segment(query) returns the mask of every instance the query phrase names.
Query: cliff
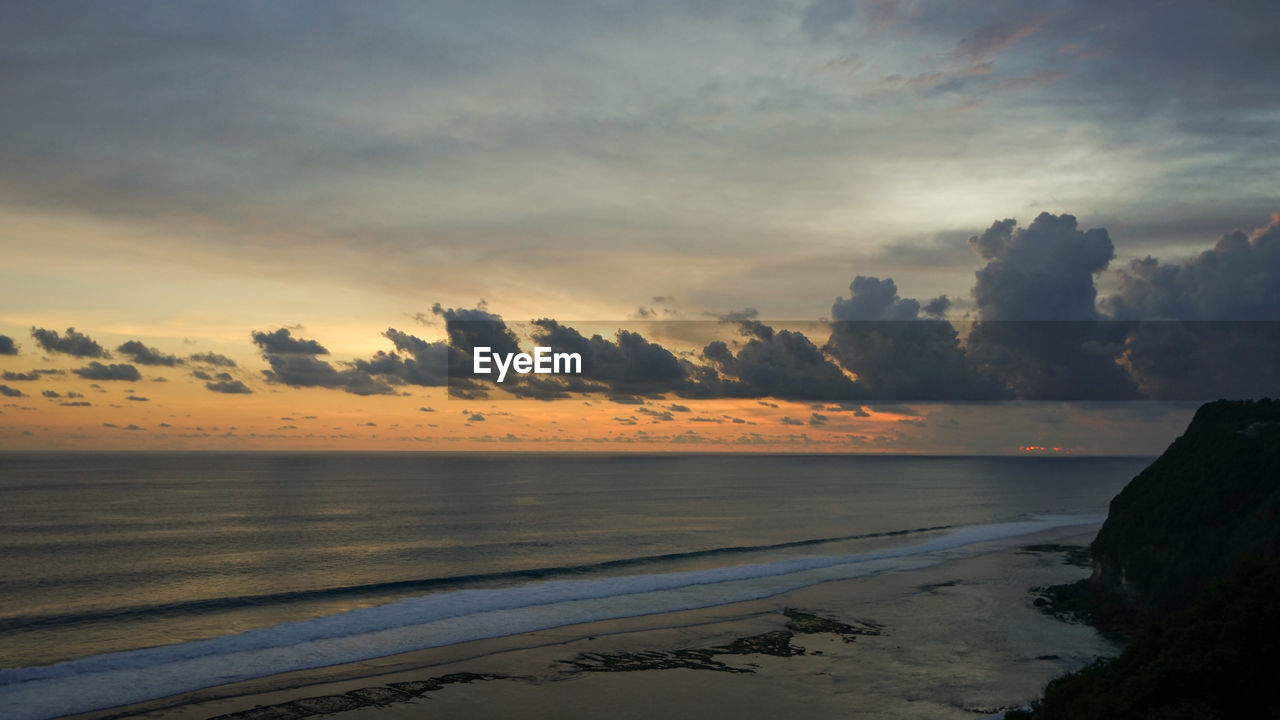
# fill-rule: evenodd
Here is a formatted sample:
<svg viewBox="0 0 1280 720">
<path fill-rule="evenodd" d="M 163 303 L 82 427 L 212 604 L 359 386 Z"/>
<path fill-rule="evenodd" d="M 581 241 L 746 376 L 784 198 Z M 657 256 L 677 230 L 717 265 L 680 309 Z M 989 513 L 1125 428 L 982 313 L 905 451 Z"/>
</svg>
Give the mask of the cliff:
<svg viewBox="0 0 1280 720">
<path fill-rule="evenodd" d="M 1096 568 L 1095 579 L 1112 591 L 1151 610 L 1155 616 L 1164 616 L 1187 607 L 1205 586 L 1225 580 L 1242 558 L 1274 558 L 1280 556 L 1280 401 L 1265 400 L 1255 401 L 1218 401 L 1201 406 L 1183 435 L 1112 500 L 1107 520 L 1091 546 Z"/>
</svg>

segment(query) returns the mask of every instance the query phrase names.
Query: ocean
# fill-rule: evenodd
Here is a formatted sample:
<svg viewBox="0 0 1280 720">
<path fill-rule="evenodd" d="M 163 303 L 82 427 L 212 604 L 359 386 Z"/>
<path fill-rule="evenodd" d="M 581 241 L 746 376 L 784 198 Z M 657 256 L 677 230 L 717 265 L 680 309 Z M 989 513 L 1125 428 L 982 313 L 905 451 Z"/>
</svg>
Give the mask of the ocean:
<svg viewBox="0 0 1280 720">
<path fill-rule="evenodd" d="M 580 622 L 710 606 L 768 596 L 825 581 L 930 567 L 979 546 L 1015 546 L 1021 539 L 1055 530 L 1077 533 L 1101 523 L 1110 500 L 1150 458 L 306 453 L 4 453 L 0 455 L 0 702 L 21 718 L 44 718 L 138 701 L 242 679 Z"/>
</svg>

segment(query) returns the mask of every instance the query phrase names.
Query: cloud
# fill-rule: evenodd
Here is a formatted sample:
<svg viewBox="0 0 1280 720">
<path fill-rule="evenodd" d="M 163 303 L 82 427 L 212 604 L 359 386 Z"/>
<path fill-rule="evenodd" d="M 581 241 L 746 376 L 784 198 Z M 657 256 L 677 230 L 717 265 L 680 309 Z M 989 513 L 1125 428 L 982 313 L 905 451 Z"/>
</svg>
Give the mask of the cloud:
<svg viewBox="0 0 1280 720">
<path fill-rule="evenodd" d="M 276 382 L 295 387 L 313 387 L 336 388 L 358 395 L 394 394 L 394 390 L 388 382 L 373 377 L 367 372 L 356 369 L 338 370 L 328 363 L 306 354 L 287 353 L 263 355 L 272 369 L 263 371 L 264 377 L 270 382 Z"/>
<path fill-rule="evenodd" d="M 70 401 L 58 403 L 60 406 L 71 407 L 90 407 L 92 403 L 85 401 Z"/>
<path fill-rule="evenodd" d="M 832 318 L 839 321 L 854 321 L 885 320 L 889 321 L 914 320 L 919 316 L 920 304 L 917 300 L 899 298 L 896 286 L 892 279 L 882 279 L 874 277 L 856 276 L 850 286 L 851 296 L 847 299 L 837 298 L 832 307 Z"/>
<path fill-rule="evenodd" d="M 139 402 L 149 402 L 150 398 L 133 395 L 126 396 L 126 400 L 130 401 Z"/>
<path fill-rule="evenodd" d="M 1127 269 L 1120 271 L 1121 285 L 1119 291 L 1102 302 L 1102 306 L 1118 319 L 1235 320 L 1280 320 L 1280 213 L 1273 216 L 1270 223 L 1248 234 L 1238 230 L 1222 236 L 1213 248 L 1184 263 L 1162 264 L 1151 256 L 1131 262 Z"/>
<path fill-rule="evenodd" d="M 667 422 L 674 421 L 674 416 L 672 412 L 668 410 L 656 410 L 646 407 L 639 407 L 635 410 L 639 413 L 650 416 L 655 423 L 660 422 Z"/>
<path fill-rule="evenodd" d="M 222 380 L 215 382 L 206 382 L 205 388 L 213 392 L 228 394 L 250 394 L 253 392 L 246 384 L 239 380 Z"/>
<path fill-rule="evenodd" d="M 141 365 L 174 367 L 184 361 L 176 356 L 165 354 L 154 348 L 149 347 L 137 340 L 130 340 L 120 345 L 116 350 Z"/>
<path fill-rule="evenodd" d="M 0 395 L 7 397 L 25 397 L 25 393 L 18 389 L 6 385 L 0 384 Z"/>
<path fill-rule="evenodd" d="M 519 352 L 517 337 L 509 330 L 500 316 L 479 308 L 474 309 L 446 308 L 436 302 L 432 308 L 432 313 L 446 320 L 446 332 L 451 346 L 467 354 L 469 363 L 470 351 L 476 347 L 489 347 L 494 354 L 510 354 Z"/>
<path fill-rule="evenodd" d="M 227 356 L 212 352 L 190 354 L 188 358 L 189 362 L 199 363 L 216 366 L 233 368 L 237 366 L 236 362 Z"/>
<path fill-rule="evenodd" d="M 33 327 L 30 331 L 32 336 L 40 347 L 46 351 L 71 355 L 75 357 L 84 357 L 105 358 L 109 357 L 109 353 L 96 342 L 84 334 L 77 332 L 74 327 L 68 327 L 64 335 L 60 336 L 56 331 Z"/>
<path fill-rule="evenodd" d="M 595 334 L 588 338 L 572 328 L 563 325 L 552 319 L 534 320 L 533 338 L 539 345 L 553 347 L 556 352 L 577 353 L 582 357 L 582 374 L 570 377 L 590 383 L 599 383 L 612 395 L 645 395 L 684 390 L 690 385 L 688 364 L 660 345 L 646 340 L 641 334 L 620 329 L 612 341 Z"/>
<path fill-rule="evenodd" d="M 25 373 L 6 371 L 1 375 L 2 379 L 12 381 L 34 381 L 48 375 L 65 375 L 65 370 L 44 368 L 42 369 L 34 369 L 29 372 Z"/>
<path fill-rule="evenodd" d="M 52 390 L 43 390 L 40 394 L 44 397 L 54 399 L 62 397 L 60 393 Z"/>
<path fill-rule="evenodd" d="M 922 309 L 923 314 L 935 318 L 940 318 L 944 317 L 947 311 L 951 307 L 952 302 L 948 296 L 944 294 L 926 302 Z"/>
<path fill-rule="evenodd" d="M 276 354 L 326 355 L 330 352 L 316 341 L 292 337 L 290 330 L 282 327 L 270 333 L 266 332 L 254 331 L 251 335 L 253 342 L 259 346 L 264 353 Z"/>
<path fill-rule="evenodd" d="M 141 379 L 141 375 L 135 366 L 128 364 L 113 364 L 107 365 L 94 361 L 85 367 L 72 370 L 75 374 L 85 379 L 94 380 L 110 380 L 137 381 Z"/>
<path fill-rule="evenodd" d="M 978 372 L 968 361 L 955 328 L 944 320 L 919 318 L 921 305 L 916 299 L 900 298 L 893 280 L 858 275 L 850 285 L 850 298 L 836 298 L 832 308 L 831 334 L 824 350 L 855 375 L 860 398 L 892 401 L 929 400 L 940 401 L 997 399 L 1004 394 L 998 385 Z M 942 304 L 943 297 L 931 302 L 935 307 Z"/>
<path fill-rule="evenodd" d="M 860 389 L 803 334 L 787 330 L 775 332 L 766 325 L 752 321 L 742 324 L 742 333 L 752 336 L 735 354 L 724 341 L 713 341 L 703 349 L 702 356 L 725 377 L 714 379 L 705 375 L 700 378 L 703 387 L 719 385 L 724 395 L 735 397 L 769 397 L 810 400 L 853 400 L 861 395 Z"/>
<path fill-rule="evenodd" d="M 1028 228 L 1019 228 L 1013 218 L 995 222 L 987 231 L 970 239 L 970 245 L 989 263 L 978 271 L 972 293 L 980 319 L 967 336 L 969 356 L 983 375 L 995 377 L 1021 398 L 1038 400 L 1133 399 L 1140 396 L 1139 390 L 1116 359 L 1122 349 L 1125 329 L 1099 320 L 1095 276 L 1105 270 L 1114 256 L 1114 247 L 1106 229 L 1079 230 L 1075 216 L 1041 213 Z"/>
<path fill-rule="evenodd" d="M 17 355 L 18 351 L 17 346 L 13 338 L 6 335 L 0 334 L 0 355 Z"/>
<path fill-rule="evenodd" d="M 346 392 L 362 396 L 393 394 L 392 382 L 402 382 L 393 371 L 390 361 L 400 359 L 389 355 L 384 360 L 385 368 L 375 368 L 393 377 L 390 381 L 373 377 L 367 361 L 355 361 L 350 367 L 339 369 L 325 361 L 317 359 L 315 355 L 328 354 L 328 350 L 314 340 L 293 337 L 287 327 L 269 333 L 256 331 L 251 334 L 253 340 L 261 349 L 271 369 L 262 371 L 268 382 L 279 383 L 295 387 L 320 387 L 341 389 Z M 220 382 L 205 384 L 210 389 L 211 384 L 223 388 L 217 392 L 239 389 L 226 373 L 219 373 Z M 209 375 L 198 371 L 195 376 L 205 380 Z"/>
<path fill-rule="evenodd" d="M 1017 228 L 1017 220 L 1009 219 L 995 222 L 987 231 L 968 240 L 971 246 L 988 264 L 976 273 L 977 282 L 971 292 L 982 320 L 1078 321 L 1097 319 L 1095 276 L 1105 270 L 1114 256 L 1114 247 L 1107 231 L 1100 228 L 1081 231 L 1074 216 L 1041 213 L 1028 228 Z"/>
</svg>

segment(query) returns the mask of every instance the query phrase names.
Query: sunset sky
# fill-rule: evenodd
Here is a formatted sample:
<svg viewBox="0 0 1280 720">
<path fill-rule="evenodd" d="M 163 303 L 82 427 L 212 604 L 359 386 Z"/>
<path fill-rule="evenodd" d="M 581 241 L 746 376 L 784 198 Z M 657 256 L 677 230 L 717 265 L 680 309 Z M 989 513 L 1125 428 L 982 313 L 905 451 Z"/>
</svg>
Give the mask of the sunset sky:
<svg viewBox="0 0 1280 720">
<path fill-rule="evenodd" d="M 1124 388 L 1073 398 L 1015 387 L 961 396 L 929 390 L 897 400 L 855 345 L 839 345 L 820 321 L 955 321 L 970 356 L 978 357 L 966 323 L 1032 320 L 1280 321 L 1280 44 L 1280 4 L 1177 2 L 744 1 L 727 3 L 238 3 L 234 2 L 8 3 L 0 32 L 0 248 L 0 449 L 750 450 L 836 452 L 1018 453 L 1028 445 L 1081 453 L 1157 453 L 1175 437 L 1200 399 L 1277 386 L 1213 384 L 1235 374 L 1198 355 L 1179 370 L 1164 360 L 1181 355 L 1131 332 L 1101 358 Z M 445 350 L 449 314 L 478 309 L 507 323 L 527 348 L 529 321 L 546 317 L 613 342 L 615 329 L 631 328 L 679 361 L 685 384 L 615 385 L 549 400 L 456 396 L 404 369 L 417 347 Z M 831 367 L 804 366 L 831 382 L 797 390 L 747 379 L 749 361 L 795 367 L 772 330 L 796 325 Z M 715 396 L 682 391 L 699 367 L 734 387 Z M 279 332 L 325 352 L 283 350 L 253 336 Z M 692 328 L 724 338 L 729 354 L 718 358 Z"/>
</svg>

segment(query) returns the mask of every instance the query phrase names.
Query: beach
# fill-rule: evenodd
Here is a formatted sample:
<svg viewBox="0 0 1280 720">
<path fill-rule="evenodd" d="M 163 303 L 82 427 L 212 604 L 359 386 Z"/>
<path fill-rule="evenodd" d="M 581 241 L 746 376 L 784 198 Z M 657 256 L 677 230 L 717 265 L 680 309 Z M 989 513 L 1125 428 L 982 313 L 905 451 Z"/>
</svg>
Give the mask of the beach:
<svg viewBox="0 0 1280 720">
<path fill-rule="evenodd" d="M 1056 546 L 1087 544 L 1093 533 L 1077 529 L 1074 535 L 1031 536 L 1015 547 L 973 547 L 968 553 L 928 567 L 818 584 L 767 598 L 700 609 L 572 625 L 394 655 L 361 662 L 271 676 L 177 695 L 122 708 L 76 715 L 77 720 L 135 717 L 162 720 L 269 720 L 323 715 L 347 720 L 403 720 L 428 717 L 509 718 L 757 717 L 960 718 L 990 715 L 1036 698 L 1048 680 L 1119 648 L 1089 627 L 1055 620 L 1034 608 L 1031 587 L 1079 579 L 1089 570 L 1067 563 L 1068 554 Z"/>
</svg>

